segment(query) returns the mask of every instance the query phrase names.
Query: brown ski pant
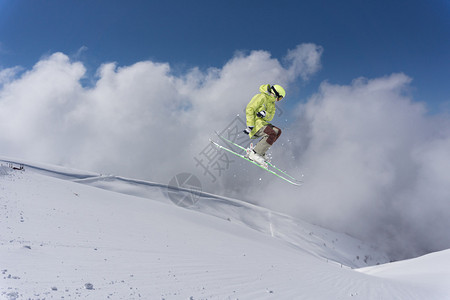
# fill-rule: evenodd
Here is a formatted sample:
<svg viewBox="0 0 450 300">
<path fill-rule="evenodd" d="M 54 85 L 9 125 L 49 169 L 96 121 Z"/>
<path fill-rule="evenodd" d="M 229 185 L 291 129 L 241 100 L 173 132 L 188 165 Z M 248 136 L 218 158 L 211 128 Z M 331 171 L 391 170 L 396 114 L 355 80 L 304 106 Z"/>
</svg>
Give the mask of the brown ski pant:
<svg viewBox="0 0 450 300">
<path fill-rule="evenodd" d="M 272 146 L 274 142 L 278 139 L 281 134 L 281 129 L 277 127 L 270 124 L 263 127 L 256 132 L 254 136 L 259 137 L 257 138 L 262 137 L 262 139 L 258 142 L 254 148 L 254 151 L 258 154 L 262 156 L 265 155 L 266 151 Z"/>
</svg>

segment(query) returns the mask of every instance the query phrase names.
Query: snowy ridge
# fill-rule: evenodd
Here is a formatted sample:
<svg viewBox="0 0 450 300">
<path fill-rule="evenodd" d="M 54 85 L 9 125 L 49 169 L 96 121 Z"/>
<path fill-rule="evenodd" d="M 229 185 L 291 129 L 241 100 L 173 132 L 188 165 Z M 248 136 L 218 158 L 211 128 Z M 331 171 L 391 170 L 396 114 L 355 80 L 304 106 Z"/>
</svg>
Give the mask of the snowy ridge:
<svg viewBox="0 0 450 300">
<path fill-rule="evenodd" d="M 168 196 L 168 191 L 187 194 L 186 197 L 195 197 L 196 203 L 188 208 L 221 218 L 229 221 L 247 226 L 258 231 L 280 239 L 312 255 L 353 268 L 361 267 L 384 263 L 389 261 L 386 255 L 350 236 L 330 231 L 319 226 L 313 225 L 280 213 L 239 200 L 216 195 L 209 193 L 140 180 L 111 175 L 101 175 L 90 173 L 85 173 L 52 166 L 35 166 L 31 164 L 22 164 L 26 167 L 47 175 L 89 185 L 107 190 L 172 204 Z"/>
<path fill-rule="evenodd" d="M 448 299 L 450 294 L 447 284 L 450 274 L 444 266 L 450 262 L 450 251 L 444 251 L 414 260 L 365 268 L 356 271 L 351 268 L 385 262 L 386 257 L 356 239 L 241 201 L 197 191 L 195 204 L 187 209 L 174 205 L 168 198 L 168 187 L 160 184 L 114 176 L 104 176 L 92 173 L 7 159 L 2 159 L 0 172 L 0 299 L 76 299 L 80 298 L 97 299 L 344 299 Z M 12 170 L 7 163 L 24 165 L 25 170 Z M 186 189 L 171 187 L 170 192 L 193 193 Z"/>
<path fill-rule="evenodd" d="M 352 268 L 389 262 L 387 257 L 373 248 L 347 235 L 333 232 L 315 225 L 312 225 L 284 214 L 276 212 L 242 201 L 203 192 L 189 190 L 178 187 L 171 187 L 159 184 L 115 176 L 101 176 L 99 177 L 77 180 L 75 181 L 93 186 L 122 193 L 151 199 L 167 203 L 171 203 L 167 195 L 167 189 L 175 190 L 179 193 L 184 193 L 188 194 L 195 193 L 196 201 L 195 205 L 188 207 L 189 209 L 202 212 L 235 223 L 241 224 L 263 233 L 280 239 L 298 248 L 311 254 Z"/>
</svg>

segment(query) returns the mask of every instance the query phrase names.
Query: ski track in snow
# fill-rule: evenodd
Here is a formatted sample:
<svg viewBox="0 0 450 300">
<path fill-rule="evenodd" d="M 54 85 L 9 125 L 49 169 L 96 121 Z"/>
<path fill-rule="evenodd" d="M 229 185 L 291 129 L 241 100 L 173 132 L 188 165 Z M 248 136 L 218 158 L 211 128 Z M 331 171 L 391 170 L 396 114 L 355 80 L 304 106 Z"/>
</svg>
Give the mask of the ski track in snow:
<svg viewBox="0 0 450 300">
<path fill-rule="evenodd" d="M 248 203 L 197 191 L 195 205 L 187 209 L 176 206 L 168 199 L 168 186 L 160 184 L 114 176 L 106 176 L 63 168 L 4 159 L 0 168 L 0 298 L 9 299 L 263 299 L 448 299 L 450 273 L 439 268 L 442 262 L 450 263 L 450 252 L 445 251 L 408 261 L 372 266 L 388 260 L 383 254 L 355 239 Z M 23 164 L 26 170 L 12 170 L 6 163 Z M 188 193 L 192 191 L 171 187 L 171 192 Z"/>
</svg>

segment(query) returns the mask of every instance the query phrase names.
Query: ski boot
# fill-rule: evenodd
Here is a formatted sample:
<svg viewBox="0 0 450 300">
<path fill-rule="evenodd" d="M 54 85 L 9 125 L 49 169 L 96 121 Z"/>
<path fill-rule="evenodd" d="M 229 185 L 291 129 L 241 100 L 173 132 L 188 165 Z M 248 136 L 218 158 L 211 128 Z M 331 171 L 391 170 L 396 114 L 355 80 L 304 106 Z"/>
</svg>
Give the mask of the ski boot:
<svg viewBox="0 0 450 300">
<path fill-rule="evenodd" d="M 268 168 L 268 164 L 265 160 L 264 157 L 258 154 L 252 149 L 247 149 L 247 155 L 248 159 L 249 159 L 255 162 L 260 165 L 266 169 Z"/>
</svg>

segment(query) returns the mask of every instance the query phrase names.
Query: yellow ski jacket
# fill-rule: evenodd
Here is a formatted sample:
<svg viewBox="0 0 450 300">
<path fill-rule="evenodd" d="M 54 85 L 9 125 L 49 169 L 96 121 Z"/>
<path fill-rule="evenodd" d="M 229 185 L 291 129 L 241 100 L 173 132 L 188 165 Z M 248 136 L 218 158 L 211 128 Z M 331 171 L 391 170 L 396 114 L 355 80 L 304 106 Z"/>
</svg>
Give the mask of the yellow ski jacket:
<svg viewBox="0 0 450 300">
<path fill-rule="evenodd" d="M 258 138 L 253 136 L 255 133 L 264 126 L 268 125 L 273 118 L 275 114 L 276 108 L 275 104 L 276 100 L 276 97 L 271 95 L 269 90 L 271 86 L 268 83 L 259 87 L 260 94 L 255 95 L 248 104 L 246 108 L 246 120 L 247 126 L 254 127 L 248 136 L 251 138 Z M 264 118 L 257 117 L 257 113 L 265 110 L 266 114 Z"/>
</svg>

